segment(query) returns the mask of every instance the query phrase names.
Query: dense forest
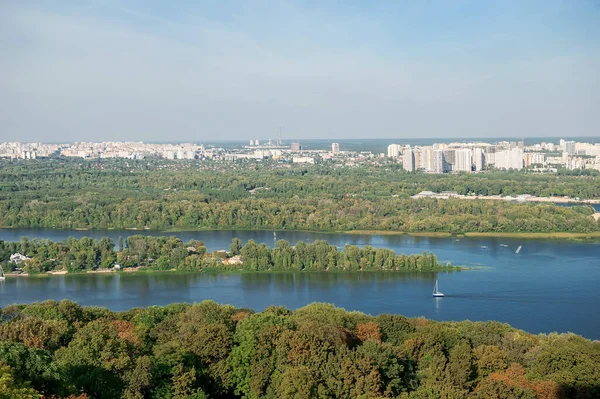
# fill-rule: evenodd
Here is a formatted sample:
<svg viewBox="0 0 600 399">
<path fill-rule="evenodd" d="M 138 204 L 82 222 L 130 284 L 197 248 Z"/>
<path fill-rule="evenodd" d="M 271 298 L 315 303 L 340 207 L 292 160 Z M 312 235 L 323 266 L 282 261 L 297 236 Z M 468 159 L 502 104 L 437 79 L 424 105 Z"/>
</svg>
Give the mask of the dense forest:
<svg viewBox="0 0 600 399">
<path fill-rule="evenodd" d="M 454 268 L 449 264 L 440 264 L 436 256 L 431 253 L 399 255 L 392 250 L 366 246 L 362 247 L 347 245 L 341 249 L 322 240 L 317 240 L 311 243 L 297 242 L 294 247 L 287 240 L 278 240 L 274 248 L 249 240 L 244 246 L 240 239 L 234 237 L 228 250 L 219 250 L 208 253 L 203 241 L 193 240 L 186 243 L 176 237 L 156 237 L 136 235 L 126 238 L 126 248 L 120 239 L 118 251 L 110 238 L 102 238 L 98 240 L 85 237 L 80 239 L 70 238 L 63 242 L 33 239 L 23 237 L 20 242 L 8 242 L 0 241 L 0 260 L 4 265 L 6 271 L 22 270 L 27 273 L 38 273 L 60 270 L 76 272 L 104 269 L 112 269 L 117 264 L 124 267 L 143 267 L 155 270 L 201 271 L 205 270 L 238 271 L 419 271 L 450 270 Z M 18 253 L 29 258 L 18 263 L 9 261 L 11 256 Z"/>
<path fill-rule="evenodd" d="M 251 163 L 185 162 L 113 160 L 92 161 L 74 160 L 41 160 L 28 163 L 0 160 L 0 227 L 86 228 L 150 228 L 155 230 L 213 228 L 287 229 L 329 231 L 368 230 L 463 233 L 468 232 L 565 232 L 586 233 L 600 231 L 600 224 L 591 217 L 594 212 L 590 206 L 562 207 L 549 204 L 524 204 L 501 201 L 452 199 L 448 200 L 424 199 L 416 200 L 409 197 L 423 190 L 440 191 L 451 190 L 462 194 L 499 195 L 529 194 L 543 196 L 554 195 L 587 198 L 600 198 L 600 176 L 565 176 L 529 174 L 521 172 L 497 172 L 482 174 L 436 175 L 405 173 L 394 168 L 394 164 L 378 164 L 353 167 L 322 165 L 309 168 L 271 163 Z"/>
<path fill-rule="evenodd" d="M 262 313 L 207 301 L 197 304 L 175 304 L 116 312 L 96 307 L 82 307 L 71 301 L 50 302 L 7 306 L 0 311 L 0 397 L 9 399 L 46 398 L 204 398 L 400 398 L 404 399 L 479 398 L 597 398 L 600 394 L 600 344 L 573 334 L 532 335 L 497 322 L 436 322 L 420 318 L 412 319 L 390 314 L 371 316 L 357 312 L 350 312 L 325 304 L 311 304 L 294 312 L 282 307 L 268 307 Z"/>
</svg>

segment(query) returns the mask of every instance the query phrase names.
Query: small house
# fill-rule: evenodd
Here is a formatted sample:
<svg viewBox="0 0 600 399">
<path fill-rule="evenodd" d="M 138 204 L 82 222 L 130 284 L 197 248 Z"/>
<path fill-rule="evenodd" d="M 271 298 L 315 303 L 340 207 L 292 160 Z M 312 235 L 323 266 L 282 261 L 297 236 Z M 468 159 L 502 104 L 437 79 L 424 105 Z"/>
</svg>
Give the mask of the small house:
<svg viewBox="0 0 600 399">
<path fill-rule="evenodd" d="M 15 253 L 10 256 L 10 258 L 9 262 L 17 264 L 17 265 L 23 262 L 32 259 L 28 257 L 19 253 Z"/>
</svg>

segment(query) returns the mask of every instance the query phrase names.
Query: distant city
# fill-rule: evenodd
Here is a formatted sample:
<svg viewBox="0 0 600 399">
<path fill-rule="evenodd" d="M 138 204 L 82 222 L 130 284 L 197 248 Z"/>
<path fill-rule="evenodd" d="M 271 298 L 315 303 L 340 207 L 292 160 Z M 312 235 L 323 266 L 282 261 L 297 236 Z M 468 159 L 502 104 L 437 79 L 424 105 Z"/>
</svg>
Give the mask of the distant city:
<svg viewBox="0 0 600 399">
<path fill-rule="evenodd" d="M 0 158 L 31 160 L 52 157 L 72 157 L 84 159 L 107 159 L 111 158 L 134 159 L 159 158 L 171 160 L 230 161 L 246 159 L 258 161 L 267 159 L 296 164 L 317 164 L 323 162 L 330 162 L 353 166 L 363 163 L 384 162 L 399 163 L 405 171 L 432 173 L 482 172 L 490 169 L 515 170 L 527 169 L 539 172 L 555 172 L 559 169 L 591 169 L 600 170 L 600 144 L 561 139 L 558 144 L 550 141 L 526 145 L 524 140 L 518 141 L 435 143 L 424 145 L 392 143 L 387 146 L 387 154 L 357 149 L 356 144 L 347 150 L 338 142 L 331 143 L 328 149 L 306 148 L 298 141 L 285 144 L 280 136 L 276 141 L 252 139 L 237 148 L 228 148 L 189 143 L 102 142 L 80 142 L 63 144 L 0 142 Z"/>
</svg>

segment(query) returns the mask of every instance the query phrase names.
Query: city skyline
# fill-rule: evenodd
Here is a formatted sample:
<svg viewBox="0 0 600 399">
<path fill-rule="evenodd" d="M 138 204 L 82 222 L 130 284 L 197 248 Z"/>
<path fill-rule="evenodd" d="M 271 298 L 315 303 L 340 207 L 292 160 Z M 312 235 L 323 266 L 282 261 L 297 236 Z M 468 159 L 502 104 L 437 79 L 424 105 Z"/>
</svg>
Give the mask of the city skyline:
<svg viewBox="0 0 600 399">
<path fill-rule="evenodd" d="M 241 148 L 236 146 L 227 148 L 184 143 L 104 142 L 85 142 L 70 144 L 55 144 L 0 142 L 0 158 L 34 160 L 39 158 L 62 157 L 88 159 L 105 159 L 116 158 L 138 160 L 150 158 L 156 159 L 219 162 L 244 160 L 259 161 L 270 159 L 280 164 L 315 164 L 323 162 L 332 162 L 350 166 L 391 161 L 400 163 L 405 171 L 441 174 L 448 173 L 480 173 L 489 169 L 520 170 L 527 167 L 531 171 L 547 173 L 557 173 L 559 168 L 600 170 L 600 143 L 582 142 L 560 139 L 558 143 L 544 141 L 526 144 L 524 139 L 517 141 L 499 141 L 492 144 L 480 141 L 441 143 L 394 143 L 387 145 L 387 159 L 386 153 L 350 144 L 348 148 L 337 142 L 332 142 L 326 147 L 306 147 L 298 142 L 284 143 L 278 138 L 277 142 L 252 140 Z"/>
<path fill-rule="evenodd" d="M 487 4 L 472 1 L 423 3 L 301 2 L 228 1 L 213 3 L 178 2 L 176 6 L 150 2 L 80 1 L 67 0 L 50 4 L 39 1 L 0 4 L 0 35 L 7 51 L 0 52 L 0 125 L 2 141 L 59 142 L 92 141 L 237 141 L 252 138 L 276 140 L 279 125 L 288 140 L 380 137 L 384 139 L 424 138 L 549 137 L 598 136 L 599 114 L 600 27 L 595 23 L 600 15 L 600 6 L 593 2 L 528 1 Z"/>
</svg>

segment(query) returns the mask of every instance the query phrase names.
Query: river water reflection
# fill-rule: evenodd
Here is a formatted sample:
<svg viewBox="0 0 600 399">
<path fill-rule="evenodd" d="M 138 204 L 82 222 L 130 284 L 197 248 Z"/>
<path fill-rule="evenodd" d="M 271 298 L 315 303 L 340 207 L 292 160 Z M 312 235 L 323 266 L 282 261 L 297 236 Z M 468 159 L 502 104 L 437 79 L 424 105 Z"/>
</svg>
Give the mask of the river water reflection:
<svg viewBox="0 0 600 399">
<path fill-rule="evenodd" d="M 209 299 L 224 303 L 261 310 L 270 305 L 283 305 L 293 309 L 315 301 L 332 303 L 350 310 L 358 310 L 372 314 L 390 312 L 412 317 L 423 316 L 437 320 L 498 320 L 532 332 L 570 331 L 600 340 L 600 313 L 597 306 L 600 301 L 600 244 L 564 241 L 485 238 L 469 239 L 434 238 L 405 236 L 379 236 L 290 232 L 277 232 L 277 238 L 291 241 L 325 239 L 338 246 L 352 244 L 391 248 L 399 253 L 434 252 L 441 260 L 479 268 L 475 270 L 438 274 L 428 273 L 273 273 L 216 275 L 192 273 L 181 274 L 177 273 L 100 275 L 69 275 L 34 278 L 8 278 L 0 287 L 0 305 L 67 298 L 85 305 L 105 306 L 115 310 L 177 302 L 191 302 Z M 273 243 L 273 233 L 266 231 L 205 231 L 174 233 L 184 240 L 203 239 L 210 250 L 226 249 L 232 237 L 239 237 L 245 241 L 252 238 L 260 242 Z M 69 236 L 109 236 L 116 240 L 134 233 L 130 231 L 97 231 L 91 232 L 44 230 L 0 230 L 0 240 L 19 240 L 21 236 L 61 240 Z M 436 277 L 446 297 L 437 300 L 430 296 Z M 515 253 L 517 246 L 523 246 L 519 254 Z"/>
</svg>

